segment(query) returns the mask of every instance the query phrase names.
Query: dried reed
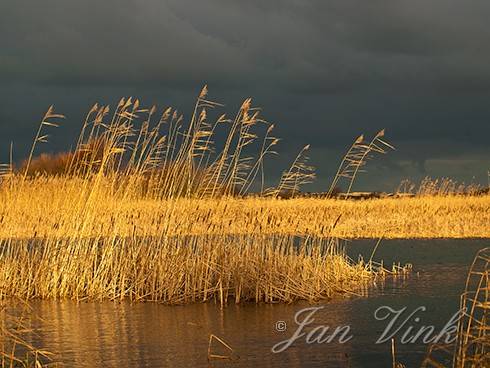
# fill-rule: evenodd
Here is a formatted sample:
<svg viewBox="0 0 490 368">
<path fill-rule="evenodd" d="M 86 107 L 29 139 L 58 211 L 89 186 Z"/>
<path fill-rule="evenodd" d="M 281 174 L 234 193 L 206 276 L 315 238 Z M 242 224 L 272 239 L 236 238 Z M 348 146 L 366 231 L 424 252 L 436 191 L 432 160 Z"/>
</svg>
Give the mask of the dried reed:
<svg viewBox="0 0 490 368">
<path fill-rule="evenodd" d="M 458 327 L 456 339 L 453 344 L 435 344 L 430 346 L 426 357 L 422 365 L 423 368 L 430 368 L 428 367 L 441 368 L 449 367 L 456 368 L 478 368 L 490 366 L 490 340 L 488 320 L 488 314 L 490 310 L 490 300 L 489 296 L 490 286 L 489 282 L 490 270 L 490 248 L 484 248 L 477 253 L 468 273 L 465 290 L 461 296 L 461 301 L 460 305 L 461 317 L 458 322 Z"/>
<path fill-rule="evenodd" d="M 231 301 L 290 302 L 298 299 L 317 300 L 344 293 L 354 293 L 379 273 L 370 264 L 353 262 L 345 256 L 334 239 L 305 231 L 296 233 L 274 232 L 277 221 L 293 230 L 295 225 L 264 213 L 261 221 L 256 211 L 237 210 L 234 196 L 246 193 L 256 178 L 263 178 L 263 161 L 279 140 L 272 135 L 272 126 L 261 118 L 258 111 L 247 98 L 233 119 L 222 115 L 212 120 L 210 112 L 221 105 L 208 99 L 205 87 L 198 97 L 192 116 L 187 123 L 176 110 L 167 109 L 155 120 L 156 108 L 143 108 L 138 100 L 121 99 L 112 113 L 108 106 L 93 105 L 83 124 L 73 153 L 62 156 L 63 170 L 56 176 L 32 172 L 37 145 L 47 140 L 45 129 L 56 127 L 62 117 L 50 108 L 41 123 L 22 173 L 5 175 L 0 188 L 0 209 L 0 288 L 9 297 L 31 298 L 112 299 L 150 300 L 168 303 L 187 303 L 214 300 L 222 305 Z M 279 193 L 284 190 L 294 190 L 313 177 L 313 171 L 306 163 L 304 148 L 276 188 L 268 189 L 267 193 Z M 215 139 L 221 129 L 227 133 L 221 145 Z M 332 230 L 333 224 L 323 220 L 323 228 Z M 233 217 L 239 215 L 245 222 L 236 221 Z M 377 149 L 374 142 L 369 150 Z"/>
</svg>

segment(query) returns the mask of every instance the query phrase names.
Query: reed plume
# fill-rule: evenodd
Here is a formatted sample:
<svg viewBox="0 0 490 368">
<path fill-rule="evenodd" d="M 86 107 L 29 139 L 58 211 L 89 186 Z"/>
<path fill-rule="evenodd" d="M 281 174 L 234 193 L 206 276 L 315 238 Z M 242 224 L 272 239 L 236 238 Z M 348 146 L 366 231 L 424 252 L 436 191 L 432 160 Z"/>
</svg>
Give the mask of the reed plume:
<svg viewBox="0 0 490 368">
<path fill-rule="evenodd" d="M 384 140 L 385 130 L 383 129 L 374 136 L 371 141 L 366 142 L 363 135 L 361 135 L 357 138 L 344 156 L 339 166 L 335 176 L 327 193 L 327 196 L 330 197 L 337 186 L 341 178 L 345 178 L 348 181 L 346 194 L 350 194 L 357 175 L 361 172 L 366 165 L 368 160 L 374 153 L 385 154 L 388 149 L 395 149 L 391 144 Z"/>
</svg>

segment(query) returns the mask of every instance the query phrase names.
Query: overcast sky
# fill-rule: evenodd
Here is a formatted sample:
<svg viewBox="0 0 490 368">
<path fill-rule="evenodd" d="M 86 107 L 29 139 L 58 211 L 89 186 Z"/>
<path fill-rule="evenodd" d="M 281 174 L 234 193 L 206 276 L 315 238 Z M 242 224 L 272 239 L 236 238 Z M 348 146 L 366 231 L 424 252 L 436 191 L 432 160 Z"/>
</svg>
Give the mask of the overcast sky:
<svg viewBox="0 0 490 368">
<path fill-rule="evenodd" d="M 7 160 L 10 141 L 14 141 L 16 159 L 25 155 L 40 118 L 51 103 L 68 117 L 47 146 L 40 147 L 47 152 L 70 147 L 84 114 L 94 102 L 114 104 L 121 96 L 138 96 L 145 105 L 174 106 L 185 113 L 190 112 L 195 98 L 203 84 L 208 84 L 211 98 L 226 103 L 226 112 L 233 113 L 245 97 L 252 97 L 255 105 L 262 107 L 264 117 L 275 124 L 281 138 L 280 157 L 271 162 L 271 181 L 303 145 L 311 143 L 311 158 L 319 177 L 313 189 L 319 190 L 327 186 L 343 152 L 359 134 L 371 135 L 386 127 L 387 137 L 398 150 L 372 162 L 359 181 L 357 189 L 393 189 L 404 177 L 418 180 L 425 175 L 450 176 L 464 182 L 479 181 L 486 184 L 490 161 L 490 2 L 486 0 L 410 0 L 361 1 L 341 0 L 234 1 L 230 0 L 199 1 L 179 0 L 83 0 L 16 0 L 0 2 L 0 159 Z"/>
</svg>

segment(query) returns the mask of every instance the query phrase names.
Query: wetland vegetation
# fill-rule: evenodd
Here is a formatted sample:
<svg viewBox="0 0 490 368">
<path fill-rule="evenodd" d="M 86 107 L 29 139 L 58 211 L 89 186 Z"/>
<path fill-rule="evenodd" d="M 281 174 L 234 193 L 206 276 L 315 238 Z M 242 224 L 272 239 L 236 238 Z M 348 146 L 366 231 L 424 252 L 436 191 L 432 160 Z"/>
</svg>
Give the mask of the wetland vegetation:
<svg viewBox="0 0 490 368">
<path fill-rule="evenodd" d="M 413 185 L 385 198 L 354 201 L 338 197 L 338 186 L 343 180 L 350 196 L 356 178 L 373 155 L 383 154 L 394 148 L 384 137 L 384 129 L 367 141 L 362 135 L 356 139 L 343 158 L 331 186 L 321 195 L 308 198 L 300 195 L 302 186 L 314 180 L 315 172 L 308 160 L 309 145 L 304 147 L 273 188 L 265 188 L 264 160 L 274 152 L 278 139 L 273 134 L 273 128 L 247 98 L 233 118 L 211 113 L 222 106 L 210 100 L 204 87 L 188 121 L 170 107 L 157 116 L 157 107 L 143 108 L 137 99 L 122 99 L 112 111 L 108 106 L 93 106 L 82 125 L 79 137 L 72 152 L 38 155 L 39 148 L 64 118 L 51 107 L 41 121 L 28 158 L 17 168 L 12 160 L 1 167 L 0 201 L 0 292 L 3 300 L 31 300 L 42 299 L 98 302 L 106 300 L 126 302 L 152 301 L 167 304 L 191 304 L 213 301 L 222 307 L 232 303 L 289 303 L 297 301 L 317 302 L 364 294 L 370 287 L 390 276 L 406 275 L 412 267 L 400 263 L 378 264 L 374 256 L 379 244 L 363 258 L 350 257 L 339 239 L 474 238 L 490 237 L 490 195 L 480 188 L 460 186 L 446 180 L 441 182 L 426 180 L 416 189 Z M 36 365 L 39 353 L 27 343 L 16 345 L 27 347 Z"/>
</svg>

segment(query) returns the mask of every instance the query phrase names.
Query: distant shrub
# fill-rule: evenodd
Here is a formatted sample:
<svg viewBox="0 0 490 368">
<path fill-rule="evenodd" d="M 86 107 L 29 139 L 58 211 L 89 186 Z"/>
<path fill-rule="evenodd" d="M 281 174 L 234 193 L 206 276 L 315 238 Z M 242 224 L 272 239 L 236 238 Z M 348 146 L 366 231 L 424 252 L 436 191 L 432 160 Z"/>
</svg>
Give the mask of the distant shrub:
<svg viewBox="0 0 490 368">
<path fill-rule="evenodd" d="M 27 167 L 27 160 L 23 161 L 18 170 L 20 173 L 25 173 L 27 168 L 27 176 L 34 176 L 39 174 L 50 175 L 58 175 L 66 173 L 67 168 L 74 157 L 74 153 L 70 152 L 62 152 L 60 153 L 51 154 L 49 153 L 43 153 L 38 156 L 33 158 L 28 168 Z"/>
</svg>

